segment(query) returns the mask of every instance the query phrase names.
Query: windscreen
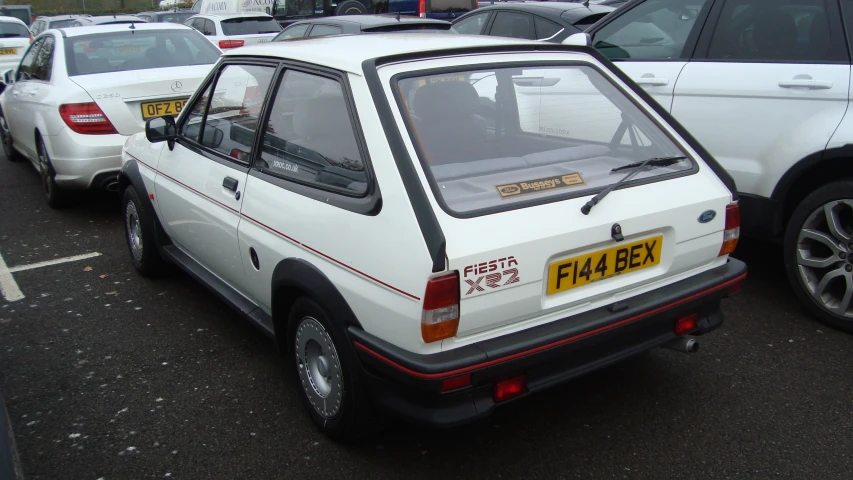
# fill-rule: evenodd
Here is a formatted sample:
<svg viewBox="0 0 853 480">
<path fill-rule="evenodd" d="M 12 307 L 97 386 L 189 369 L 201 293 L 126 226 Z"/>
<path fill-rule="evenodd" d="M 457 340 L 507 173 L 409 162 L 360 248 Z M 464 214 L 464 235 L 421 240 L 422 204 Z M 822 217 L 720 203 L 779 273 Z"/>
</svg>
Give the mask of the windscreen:
<svg viewBox="0 0 853 480">
<path fill-rule="evenodd" d="M 252 17 L 248 18 L 234 18 L 221 21 L 221 25 L 224 35 L 230 36 L 277 33 L 281 31 L 281 27 L 273 18 L 265 17 Z"/>
<path fill-rule="evenodd" d="M 209 41 L 197 32 L 186 30 L 164 31 L 129 30 L 125 32 L 118 32 L 70 37 L 65 40 L 67 69 L 70 76 L 194 65 L 212 64 L 219 60 L 220 52 Z"/>
<path fill-rule="evenodd" d="M 50 21 L 49 26 L 50 29 L 55 29 L 68 27 L 72 25 L 77 20 L 73 19 L 68 19 L 64 20 L 56 20 Z"/>
<path fill-rule="evenodd" d="M 2 8 L 1 14 L 5 16 L 10 16 L 18 19 L 29 25 L 31 22 L 30 12 L 29 9 L 23 8 Z"/>
<path fill-rule="evenodd" d="M 457 71 L 453 73 L 403 77 L 396 81 L 398 100 L 423 166 L 431 178 L 433 190 L 451 213 L 473 214 L 517 207 L 516 203 L 548 201 L 591 194 L 615 183 L 634 170 L 639 170 L 627 185 L 651 181 L 655 178 L 692 170 L 695 166 L 682 150 L 634 103 L 595 68 L 579 65 L 563 65 Z M 640 169 L 638 164 L 649 159 L 657 159 Z"/>
<path fill-rule="evenodd" d="M 0 22 L 0 38 L 29 38 L 30 34 L 29 30 L 25 26 L 16 23 L 6 22 Z"/>
<path fill-rule="evenodd" d="M 192 16 L 194 15 L 194 12 L 169 12 L 171 13 L 166 13 L 155 15 L 156 22 L 169 23 L 182 24 Z"/>
</svg>

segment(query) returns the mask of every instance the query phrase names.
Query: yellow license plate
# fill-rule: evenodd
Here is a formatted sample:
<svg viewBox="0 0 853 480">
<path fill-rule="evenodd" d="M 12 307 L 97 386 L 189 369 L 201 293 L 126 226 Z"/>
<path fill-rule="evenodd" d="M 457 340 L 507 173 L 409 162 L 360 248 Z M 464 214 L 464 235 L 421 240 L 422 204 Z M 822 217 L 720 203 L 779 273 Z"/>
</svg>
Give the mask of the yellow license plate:
<svg viewBox="0 0 853 480">
<path fill-rule="evenodd" d="M 0 48 L 0 55 L 16 55 L 17 53 L 17 49 L 15 48 Z"/>
<path fill-rule="evenodd" d="M 144 119 L 168 115 L 177 115 L 182 110 L 188 99 L 181 99 L 177 100 L 173 100 L 141 103 L 142 115 Z"/>
<path fill-rule="evenodd" d="M 556 262 L 550 264 L 548 277 L 547 294 L 550 295 L 626 273 L 636 271 L 659 264 L 662 248 L 662 236 L 656 236 L 639 241 L 625 244 Z"/>
</svg>

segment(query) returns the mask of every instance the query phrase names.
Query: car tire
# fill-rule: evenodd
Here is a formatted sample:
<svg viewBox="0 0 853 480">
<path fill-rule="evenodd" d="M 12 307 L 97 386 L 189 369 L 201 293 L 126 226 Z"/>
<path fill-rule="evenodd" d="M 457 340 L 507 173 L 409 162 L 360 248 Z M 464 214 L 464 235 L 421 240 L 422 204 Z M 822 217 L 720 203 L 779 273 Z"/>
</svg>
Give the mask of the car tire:
<svg viewBox="0 0 853 480">
<path fill-rule="evenodd" d="M 10 161 L 15 162 L 22 160 L 23 156 L 15 149 L 12 143 L 12 137 L 4 114 L 0 111 L 0 138 L 6 158 Z"/>
<path fill-rule="evenodd" d="M 311 299 L 303 297 L 295 300 L 289 315 L 289 340 L 291 361 L 298 384 L 299 396 L 312 419 L 324 434 L 337 441 L 348 442 L 362 438 L 369 433 L 373 421 L 372 404 L 356 370 L 357 360 L 344 339 L 333 327 L 323 309 Z"/>
<path fill-rule="evenodd" d="M 784 255 L 786 272 L 797 299 L 809 313 L 825 324 L 848 333 L 853 333 L 853 242 L 853 180 L 845 180 L 824 185 L 809 195 L 797 206 L 788 223 L 784 239 Z"/>
<path fill-rule="evenodd" d="M 43 140 L 40 136 L 37 136 L 37 145 L 38 167 L 43 192 L 48 205 L 53 209 L 62 209 L 68 205 L 69 195 L 67 191 L 57 186 L 55 179 L 56 172 L 53 168 L 50 158 Z"/>
<path fill-rule="evenodd" d="M 347 0 L 342 3 L 337 7 L 335 11 L 335 15 L 359 15 L 368 14 L 367 10 L 362 3 L 356 0 Z"/>
<path fill-rule="evenodd" d="M 133 186 L 129 186 L 124 192 L 122 198 L 125 237 L 132 262 L 136 270 L 141 274 L 148 277 L 155 276 L 162 271 L 165 263 L 159 253 L 155 239 L 155 225 L 154 220 L 142 203 L 138 194 Z"/>
</svg>

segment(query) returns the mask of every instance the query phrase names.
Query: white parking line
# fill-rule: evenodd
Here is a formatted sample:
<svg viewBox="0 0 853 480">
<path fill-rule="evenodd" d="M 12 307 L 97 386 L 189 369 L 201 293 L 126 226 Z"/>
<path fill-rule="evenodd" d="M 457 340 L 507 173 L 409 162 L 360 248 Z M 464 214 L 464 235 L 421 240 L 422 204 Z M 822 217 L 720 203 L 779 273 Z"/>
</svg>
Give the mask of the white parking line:
<svg viewBox="0 0 853 480">
<path fill-rule="evenodd" d="M 98 252 L 94 252 L 85 254 L 72 256 L 56 259 L 30 264 L 13 267 L 8 269 L 9 273 L 14 273 L 58 264 L 82 260 L 84 259 L 96 257 L 102 255 Z"/>
<path fill-rule="evenodd" d="M 17 301 L 25 298 L 18 286 L 6 264 L 1 253 L 0 255 L 0 293 L 9 302 Z"/>
<path fill-rule="evenodd" d="M 8 268 L 1 254 L 0 255 L 0 294 L 9 302 L 19 301 L 25 298 L 14 278 L 12 274 L 17 272 L 29 270 L 96 257 L 102 255 L 98 252 L 92 252 L 90 253 L 66 257 L 25 265 Z"/>
</svg>

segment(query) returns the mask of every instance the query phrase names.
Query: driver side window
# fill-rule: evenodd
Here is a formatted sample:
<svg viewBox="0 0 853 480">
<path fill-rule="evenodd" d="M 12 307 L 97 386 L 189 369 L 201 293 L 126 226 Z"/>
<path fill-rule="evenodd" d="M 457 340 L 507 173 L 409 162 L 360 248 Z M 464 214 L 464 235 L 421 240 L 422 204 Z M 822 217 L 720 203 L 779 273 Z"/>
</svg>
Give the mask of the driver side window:
<svg viewBox="0 0 853 480">
<path fill-rule="evenodd" d="M 16 75 L 16 81 L 25 81 L 30 79 L 34 71 L 38 52 L 44 42 L 44 38 L 41 38 L 32 44 L 22 60 Z"/>
<path fill-rule="evenodd" d="M 595 33 L 592 45 L 609 59 L 659 60 L 683 58 L 686 54 L 683 50 L 690 32 L 696 25 L 696 21 L 707 0 L 648 0 L 625 13 Z"/>
</svg>

